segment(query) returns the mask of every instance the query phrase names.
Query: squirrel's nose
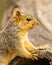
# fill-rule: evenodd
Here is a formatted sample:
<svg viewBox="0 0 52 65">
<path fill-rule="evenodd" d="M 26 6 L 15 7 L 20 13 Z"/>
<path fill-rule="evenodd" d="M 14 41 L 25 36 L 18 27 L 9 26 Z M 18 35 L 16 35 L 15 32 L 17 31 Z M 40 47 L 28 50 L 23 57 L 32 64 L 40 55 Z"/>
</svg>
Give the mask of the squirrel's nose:
<svg viewBox="0 0 52 65">
<path fill-rule="evenodd" d="M 39 24 L 38 20 L 36 24 L 39 25 Z"/>
</svg>

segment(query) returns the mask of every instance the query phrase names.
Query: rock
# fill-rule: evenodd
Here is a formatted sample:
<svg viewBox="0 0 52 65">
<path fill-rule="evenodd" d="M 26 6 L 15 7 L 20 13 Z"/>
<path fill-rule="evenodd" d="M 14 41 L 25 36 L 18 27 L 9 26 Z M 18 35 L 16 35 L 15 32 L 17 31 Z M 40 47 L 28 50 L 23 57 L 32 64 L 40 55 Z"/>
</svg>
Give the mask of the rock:
<svg viewBox="0 0 52 65">
<path fill-rule="evenodd" d="M 16 56 L 15 58 L 10 61 L 8 65 L 52 65 L 52 53 L 48 52 L 50 51 L 44 50 L 34 50 L 36 51 L 32 53 L 37 53 L 38 55 L 38 60 L 33 60 L 22 57 Z"/>
</svg>

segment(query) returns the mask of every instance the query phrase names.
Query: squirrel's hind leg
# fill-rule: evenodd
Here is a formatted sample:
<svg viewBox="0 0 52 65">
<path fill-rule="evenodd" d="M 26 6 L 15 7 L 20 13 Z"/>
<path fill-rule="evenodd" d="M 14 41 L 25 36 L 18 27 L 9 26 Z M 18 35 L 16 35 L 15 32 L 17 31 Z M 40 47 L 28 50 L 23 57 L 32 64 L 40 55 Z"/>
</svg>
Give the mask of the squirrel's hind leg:
<svg viewBox="0 0 52 65">
<path fill-rule="evenodd" d="M 8 52 L 7 56 L 3 59 L 4 60 L 0 62 L 0 65 L 8 65 L 8 64 L 11 60 L 13 57 L 15 53 L 16 52 L 10 51 L 12 52 Z"/>
</svg>

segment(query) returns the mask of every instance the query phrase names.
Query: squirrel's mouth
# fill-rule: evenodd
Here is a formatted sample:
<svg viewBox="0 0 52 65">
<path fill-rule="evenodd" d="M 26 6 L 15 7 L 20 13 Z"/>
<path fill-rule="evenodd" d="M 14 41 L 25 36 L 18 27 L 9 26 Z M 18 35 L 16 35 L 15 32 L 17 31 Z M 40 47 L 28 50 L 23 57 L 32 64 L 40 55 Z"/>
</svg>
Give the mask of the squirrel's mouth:
<svg viewBox="0 0 52 65">
<path fill-rule="evenodd" d="M 37 24 L 33 23 L 31 28 L 29 29 L 33 29 L 35 26 L 39 25 L 39 23 L 35 23 Z"/>
<path fill-rule="evenodd" d="M 36 23 L 34 23 L 33 22 L 32 27 L 38 26 L 36 25 L 39 25 L 39 23 L 34 24 Z"/>
</svg>

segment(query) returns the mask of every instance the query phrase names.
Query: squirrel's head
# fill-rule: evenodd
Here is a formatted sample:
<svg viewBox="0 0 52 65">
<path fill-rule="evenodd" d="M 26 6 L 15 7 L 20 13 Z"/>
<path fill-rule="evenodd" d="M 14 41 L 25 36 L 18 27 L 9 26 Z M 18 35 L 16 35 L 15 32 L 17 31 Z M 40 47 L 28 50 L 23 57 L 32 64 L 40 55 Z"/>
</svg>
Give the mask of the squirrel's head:
<svg viewBox="0 0 52 65">
<path fill-rule="evenodd" d="M 20 27 L 20 30 L 24 30 L 27 31 L 31 29 L 37 25 L 38 25 L 38 24 L 37 20 L 32 17 L 33 16 L 27 15 L 22 14 L 18 8 L 16 8 L 13 10 L 14 20 L 14 21 L 17 25 L 18 26 Z"/>
</svg>

